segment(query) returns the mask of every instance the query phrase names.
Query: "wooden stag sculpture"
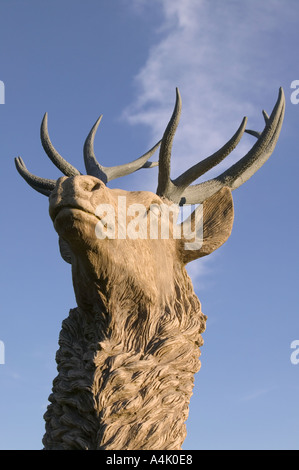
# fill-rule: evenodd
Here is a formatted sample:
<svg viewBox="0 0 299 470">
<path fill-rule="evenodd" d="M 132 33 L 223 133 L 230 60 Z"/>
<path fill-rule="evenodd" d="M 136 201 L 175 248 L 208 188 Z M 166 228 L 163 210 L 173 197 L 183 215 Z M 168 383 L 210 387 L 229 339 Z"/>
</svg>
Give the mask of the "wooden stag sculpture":
<svg viewBox="0 0 299 470">
<path fill-rule="evenodd" d="M 72 265 L 73 284 L 78 305 L 63 322 L 56 359 L 58 374 L 54 380 L 50 403 L 45 414 L 46 430 L 43 440 L 44 449 L 139 450 L 180 449 L 186 435 L 186 422 L 195 373 L 200 369 L 199 348 L 203 343 L 201 335 L 205 329 L 206 318 L 184 267 L 188 262 L 209 254 L 222 245 L 230 237 L 233 221 L 233 204 L 231 192 L 250 178 L 265 162 L 274 150 L 282 126 L 285 104 L 283 92 L 281 88 L 277 101 L 270 117 L 264 112 L 265 126 L 262 132 L 246 130 L 258 139 L 246 155 L 217 177 L 199 184 L 190 184 L 220 162 L 237 146 L 245 130 L 247 120 L 244 118 L 237 132 L 221 149 L 172 180 L 170 176 L 171 149 L 181 110 L 181 98 L 177 89 L 174 111 L 161 141 L 147 153 L 131 163 L 114 167 L 104 167 L 97 162 L 93 148 L 95 134 L 101 118 L 95 123 L 84 144 L 84 158 L 87 175 L 83 175 L 60 156 L 53 146 L 48 135 L 46 114 L 41 125 L 41 141 L 47 155 L 65 176 L 56 181 L 37 177 L 29 172 L 20 156 L 15 160 L 18 171 L 34 189 L 49 197 L 51 218 L 58 233 L 62 257 Z M 142 191 L 135 192 L 107 188 L 108 181 L 154 165 L 147 160 L 160 145 L 158 186 L 156 194 Z M 189 232 L 194 234 L 201 225 L 203 235 L 201 242 L 186 236 L 184 222 L 177 224 L 174 217 L 169 217 L 168 237 L 162 235 L 162 212 L 159 208 L 201 203 L 189 218 Z M 146 208 L 139 221 L 154 220 L 160 231 L 158 236 L 150 236 L 150 228 L 141 236 L 124 236 L 124 229 L 135 220 L 136 208 Z M 115 227 L 107 216 L 108 212 L 115 215 Z M 200 218 L 198 208 L 202 209 Z"/>
</svg>

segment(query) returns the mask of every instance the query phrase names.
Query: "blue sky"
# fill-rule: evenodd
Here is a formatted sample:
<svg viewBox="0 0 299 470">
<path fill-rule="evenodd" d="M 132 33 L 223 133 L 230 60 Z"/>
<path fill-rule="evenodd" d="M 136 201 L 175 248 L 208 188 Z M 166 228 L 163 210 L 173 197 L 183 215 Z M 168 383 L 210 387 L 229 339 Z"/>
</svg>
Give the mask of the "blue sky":
<svg viewBox="0 0 299 470">
<path fill-rule="evenodd" d="M 43 0 L 0 0 L 0 79 L 5 83 L 5 104 L 0 106 L 1 160 L 1 269 L 0 340 L 5 344 L 5 364 L 0 364 L 0 449 L 40 449 L 44 428 L 43 416 L 56 372 L 55 356 L 61 323 L 75 303 L 69 266 L 60 258 L 57 237 L 48 214 L 47 198 L 33 191 L 17 174 L 12 159 L 20 154 L 32 173 L 49 178 L 61 176 L 45 155 L 40 143 L 39 128 L 44 113 L 48 111 L 50 136 L 58 152 L 83 172 L 82 147 L 88 132 L 99 115 L 104 114 L 96 139 L 95 150 L 99 161 L 107 166 L 134 160 L 161 138 L 173 108 L 176 86 L 180 89 L 183 105 L 181 121 L 173 146 L 172 173 L 174 177 L 221 146 L 236 130 L 244 115 L 248 116 L 248 128 L 263 129 L 262 108 L 271 113 L 280 85 L 285 89 L 286 113 L 279 141 L 271 158 L 255 176 L 234 192 L 235 220 L 232 234 L 227 243 L 212 255 L 189 265 L 188 270 L 208 321 L 202 349 L 202 369 L 196 376 L 184 449 L 299 449 L 298 420 L 299 365 L 291 364 L 291 342 L 299 340 L 298 231 L 299 106 L 291 103 L 291 81 L 299 79 L 297 54 L 299 5 L 297 0 L 278 1 L 196 0 L 68 0 L 47 2 Z M 112 188 L 156 190 L 157 172 L 155 168 L 113 182 Z M 227 161 L 207 176 L 212 176 L 242 156 L 254 142 L 254 138 L 246 135 Z"/>
</svg>

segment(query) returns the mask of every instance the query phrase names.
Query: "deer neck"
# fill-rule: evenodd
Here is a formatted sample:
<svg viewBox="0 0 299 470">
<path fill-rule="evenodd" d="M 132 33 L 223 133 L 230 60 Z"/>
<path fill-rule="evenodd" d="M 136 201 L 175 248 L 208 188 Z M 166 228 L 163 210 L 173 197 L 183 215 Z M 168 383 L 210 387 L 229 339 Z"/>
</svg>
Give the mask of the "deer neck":
<svg viewBox="0 0 299 470">
<path fill-rule="evenodd" d="M 199 347 L 202 343 L 201 334 L 204 330 L 206 317 L 201 312 L 200 305 L 186 272 L 183 268 L 173 279 L 175 296 L 167 302 L 155 301 L 148 296 L 136 291 L 136 286 L 132 286 L 135 296 L 131 298 L 128 283 L 126 288 L 119 282 L 116 290 L 103 281 L 95 283 L 87 305 L 83 294 L 77 308 L 70 311 L 70 315 L 63 323 L 59 341 L 60 348 L 57 354 L 58 375 L 53 384 L 53 392 L 49 399 L 51 403 L 45 416 L 46 421 L 45 448 L 82 449 L 180 449 L 186 435 L 185 422 L 188 415 L 189 401 L 192 394 L 194 375 L 200 368 Z"/>
</svg>

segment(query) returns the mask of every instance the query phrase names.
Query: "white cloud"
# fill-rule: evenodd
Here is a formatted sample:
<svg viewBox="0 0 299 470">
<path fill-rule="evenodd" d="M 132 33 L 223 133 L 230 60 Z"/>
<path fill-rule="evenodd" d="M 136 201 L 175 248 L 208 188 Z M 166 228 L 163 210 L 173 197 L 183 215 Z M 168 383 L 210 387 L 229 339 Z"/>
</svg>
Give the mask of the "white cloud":
<svg viewBox="0 0 299 470">
<path fill-rule="evenodd" d="M 158 27 L 160 39 L 150 48 L 147 60 L 135 78 L 137 92 L 135 101 L 126 109 L 124 116 L 132 124 L 145 124 L 151 129 L 151 138 L 159 138 L 165 129 L 173 108 L 175 96 L 175 86 L 179 87 L 182 95 L 183 105 L 181 123 L 176 137 L 174 152 L 184 157 L 184 166 L 194 163 L 219 147 L 233 134 L 245 113 L 254 119 L 262 126 L 261 111 L 265 104 L 265 93 L 270 97 L 273 105 L 277 95 L 276 77 L 272 68 L 271 59 L 273 52 L 270 48 L 277 43 L 279 34 L 290 19 L 289 9 L 283 9 L 280 2 L 273 0 L 266 3 L 255 0 L 241 4 L 233 0 L 222 2 L 216 0 L 212 2 L 188 0 L 155 0 L 152 8 L 160 8 L 162 20 Z M 174 170 L 185 170 L 179 159 L 172 158 Z M 260 104 L 256 107 L 253 102 L 260 98 Z M 144 2 L 136 2 L 140 7 Z"/>
<path fill-rule="evenodd" d="M 172 113 L 175 99 L 175 86 L 179 87 L 183 102 L 181 121 L 175 137 L 172 158 L 172 177 L 176 177 L 192 165 L 217 150 L 231 137 L 238 127 L 244 115 L 249 117 L 248 127 L 261 130 L 264 124 L 261 111 L 264 107 L 270 113 L 277 98 L 278 88 L 281 84 L 278 71 L 286 65 L 289 58 L 284 54 L 285 65 L 277 62 L 275 53 L 283 44 L 283 32 L 294 26 L 294 14 L 291 9 L 297 4 L 290 0 L 290 8 L 284 8 L 278 0 L 241 2 L 234 0 L 221 1 L 193 0 L 157 0 L 150 4 L 161 11 L 161 23 L 157 27 L 156 43 L 150 48 L 146 61 L 135 77 L 136 91 L 136 98 L 124 112 L 124 118 L 133 125 L 147 125 L 150 131 L 149 139 L 150 143 L 161 138 Z M 219 166 L 211 171 L 207 177 L 214 176 L 246 153 L 249 148 L 254 142 L 254 138 L 246 135 L 231 156 Z M 139 7 L 139 15 L 143 4 L 145 15 L 149 4 L 143 0 L 134 2 Z M 147 177 L 154 179 L 157 174 L 151 173 Z"/>
<path fill-rule="evenodd" d="M 244 396 L 240 398 L 240 401 L 248 401 L 255 400 L 261 397 L 270 393 L 276 389 L 276 387 L 268 387 L 270 388 L 265 388 L 259 389 L 255 391 L 250 394 Z"/>
</svg>

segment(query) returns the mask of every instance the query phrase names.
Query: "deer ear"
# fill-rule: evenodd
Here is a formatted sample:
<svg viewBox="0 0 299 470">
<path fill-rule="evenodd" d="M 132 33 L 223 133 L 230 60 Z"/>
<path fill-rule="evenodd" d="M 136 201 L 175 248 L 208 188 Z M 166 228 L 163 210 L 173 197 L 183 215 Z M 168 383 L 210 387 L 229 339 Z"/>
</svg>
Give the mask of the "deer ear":
<svg viewBox="0 0 299 470">
<path fill-rule="evenodd" d="M 222 245 L 230 236 L 233 224 L 234 215 L 232 194 L 230 188 L 224 187 L 210 197 L 205 200 L 202 205 L 198 206 L 188 219 L 181 224 L 181 238 L 178 240 L 182 263 L 186 264 L 200 257 L 206 256 L 214 251 Z"/>
<path fill-rule="evenodd" d="M 60 253 L 64 261 L 65 261 L 70 264 L 71 264 L 71 250 L 68 243 L 60 237 L 59 238 L 59 243 Z"/>
</svg>

